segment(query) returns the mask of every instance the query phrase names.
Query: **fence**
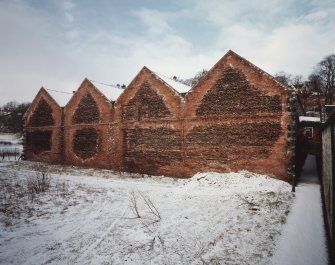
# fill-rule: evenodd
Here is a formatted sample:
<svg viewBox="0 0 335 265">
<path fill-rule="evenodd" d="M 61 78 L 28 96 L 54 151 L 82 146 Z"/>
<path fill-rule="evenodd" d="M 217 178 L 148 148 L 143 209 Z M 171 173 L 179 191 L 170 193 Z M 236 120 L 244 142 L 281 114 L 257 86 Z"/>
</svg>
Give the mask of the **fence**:
<svg viewBox="0 0 335 265">
<path fill-rule="evenodd" d="M 0 161 L 3 160 L 15 160 L 19 159 L 22 152 L 22 145 L 21 145 L 18 143 L 14 143 L 10 141 L 6 140 L 1 140 L 0 143 Z"/>
<path fill-rule="evenodd" d="M 335 138 L 334 134 L 335 126 L 335 113 L 333 113 L 326 122 L 323 126 L 322 131 L 322 180 L 323 196 L 326 213 L 326 220 L 328 227 L 331 249 L 331 253 L 334 259 L 335 237 L 335 180 Z"/>
</svg>

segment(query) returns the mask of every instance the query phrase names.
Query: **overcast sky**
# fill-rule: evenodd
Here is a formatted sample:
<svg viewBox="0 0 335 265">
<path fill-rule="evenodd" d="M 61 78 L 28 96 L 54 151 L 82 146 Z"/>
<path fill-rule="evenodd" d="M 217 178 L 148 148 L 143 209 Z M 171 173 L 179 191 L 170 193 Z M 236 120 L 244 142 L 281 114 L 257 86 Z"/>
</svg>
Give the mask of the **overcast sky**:
<svg viewBox="0 0 335 265">
<path fill-rule="evenodd" d="M 63 91 L 72 91 L 77 89 L 84 78 L 112 84 L 121 83 L 129 84 L 144 65 L 155 71 L 169 76 L 190 77 L 202 69 L 209 69 L 230 49 L 247 59 L 272 75 L 282 70 L 292 74 L 302 74 L 305 78 L 313 71 L 313 67 L 324 57 L 335 52 L 335 0 L 325 0 L 202 0 L 132 0 L 77 0 L 0 0 L 0 105 L 10 101 L 27 102 L 33 99 L 41 86 L 51 89 Z"/>
</svg>

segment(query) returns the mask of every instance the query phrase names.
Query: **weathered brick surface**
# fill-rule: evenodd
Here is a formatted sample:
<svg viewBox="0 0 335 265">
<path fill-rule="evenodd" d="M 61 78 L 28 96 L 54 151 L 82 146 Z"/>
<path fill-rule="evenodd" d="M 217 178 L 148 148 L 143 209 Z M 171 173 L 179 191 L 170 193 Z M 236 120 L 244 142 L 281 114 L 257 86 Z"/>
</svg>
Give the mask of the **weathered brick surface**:
<svg viewBox="0 0 335 265">
<path fill-rule="evenodd" d="M 77 108 L 72 118 L 72 120 L 73 124 L 88 123 L 95 123 L 99 122 L 100 116 L 99 110 L 97 105 L 95 101 L 90 93 L 86 93 L 82 98 L 79 103 Z"/>
<path fill-rule="evenodd" d="M 115 103 L 110 102 L 86 79 L 64 109 L 63 140 L 64 146 L 62 150 L 65 163 L 84 166 L 108 168 L 159 175 L 160 174 L 179 177 L 188 177 L 199 171 L 233 171 L 246 169 L 254 172 L 272 174 L 279 178 L 288 180 L 294 175 L 295 133 L 296 129 L 294 122 L 296 109 L 294 96 L 288 89 L 277 82 L 270 76 L 233 52 L 228 52 L 191 91 L 183 95 L 179 94 L 147 68 L 143 68 Z"/>
<path fill-rule="evenodd" d="M 42 96 L 36 108 L 33 112 L 29 120 L 28 124 L 29 128 L 30 126 L 33 127 L 47 126 L 54 125 L 54 120 L 52 114 L 53 110 L 52 109 L 45 99 Z"/>
<path fill-rule="evenodd" d="M 94 128 L 86 128 L 82 129 L 79 129 L 75 132 L 73 140 L 73 150 L 75 154 L 79 157 L 83 159 L 87 159 L 97 155 L 98 151 L 98 133 L 96 129 Z"/>
<path fill-rule="evenodd" d="M 111 126 L 112 154 L 111 162 L 116 169 L 153 174 L 157 175 L 160 174 L 171 175 L 172 167 L 176 168 L 181 165 L 182 161 L 181 143 L 182 139 L 181 124 L 181 105 L 182 97 L 168 86 L 148 69 L 144 67 L 117 101 L 114 106 L 113 123 Z M 175 172 L 174 176 L 184 176 L 179 172 Z"/>
<path fill-rule="evenodd" d="M 271 149 L 279 138 L 282 131 L 280 124 L 275 122 L 262 122 L 260 123 L 240 123 L 220 124 L 200 125 L 193 127 L 191 131 L 186 136 L 186 156 L 196 160 L 215 160 L 221 163 L 228 163 L 233 160 L 242 159 L 247 160 L 251 157 L 254 159 L 261 158 L 265 158 L 269 156 Z"/>
<path fill-rule="evenodd" d="M 154 75 L 148 68 L 144 67 L 116 102 L 114 108 L 115 112 L 114 121 L 116 122 L 125 123 L 134 121 L 138 121 L 138 111 L 141 118 L 140 120 L 155 120 L 159 119 L 166 120 L 173 119 L 180 117 L 182 97 Z"/>
<path fill-rule="evenodd" d="M 173 162 L 181 162 L 182 159 L 181 154 L 181 134 L 179 130 L 165 127 L 153 128 L 146 128 L 136 127 L 132 129 L 124 129 L 124 158 L 126 170 L 132 172 L 140 172 L 153 174 L 158 172 L 159 168 L 170 164 Z"/>
<path fill-rule="evenodd" d="M 50 130 L 42 131 L 36 130 L 31 132 L 27 132 L 26 138 L 26 142 L 28 150 L 29 150 L 35 154 L 39 154 L 42 152 L 51 150 L 52 142 L 51 144 L 52 135 L 52 131 Z"/>
<path fill-rule="evenodd" d="M 25 134 L 26 143 L 24 147 L 24 152 L 26 159 L 36 161 L 48 161 L 56 163 L 62 162 L 62 146 L 60 145 L 61 139 L 61 127 L 62 111 L 60 107 L 44 88 L 42 87 L 24 116 L 25 124 Z"/>
<path fill-rule="evenodd" d="M 197 116 L 218 115 L 224 115 L 228 114 L 237 115 L 245 113 L 250 114 L 266 112 L 273 112 L 277 113 L 281 111 L 281 104 L 280 95 L 269 96 L 249 83 L 241 70 L 229 67 L 222 72 L 222 76 L 215 83 L 205 95 L 196 111 Z"/>
<path fill-rule="evenodd" d="M 210 170 L 225 171 L 240 170 L 244 169 L 256 172 L 276 175 L 276 177 L 289 180 L 291 176 L 289 172 L 294 172 L 294 164 L 295 132 L 291 131 L 292 141 L 290 141 L 288 129 L 294 122 L 294 114 L 290 112 L 292 108 L 289 91 L 264 72 L 234 53 L 229 52 L 209 72 L 185 97 L 186 102 L 183 111 L 185 119 L 184 128 L 186 134 L 184 163 L 189 175 L 198 171 L 206 171 Z"/>
<path fill-rule="evenodd" d="M 85 79 L 64 109 L 64 162 L 67 164 L 72 164 L 80 166 L 97 167 L 101 167 L 110 168 L 110 148 L 109 125 L 111 122 L 112 110 L 112 106 L 111 102 L 101 94 L 91 82 Z"/>
<path fill-rule="evenodd" d="M 157 118 L 155 119 L 170 117 L 171 115 L 170 111 L 169 111 L 164 102 L 162 96 L 159 96 L 151 87 L 148 81 L 143 82 L 133 98 L 129 101 L 128 105 L 123 107 L 123 120 L 129 121 L 130 120 L 139 120 L 151 118 Z"/>
</svg>

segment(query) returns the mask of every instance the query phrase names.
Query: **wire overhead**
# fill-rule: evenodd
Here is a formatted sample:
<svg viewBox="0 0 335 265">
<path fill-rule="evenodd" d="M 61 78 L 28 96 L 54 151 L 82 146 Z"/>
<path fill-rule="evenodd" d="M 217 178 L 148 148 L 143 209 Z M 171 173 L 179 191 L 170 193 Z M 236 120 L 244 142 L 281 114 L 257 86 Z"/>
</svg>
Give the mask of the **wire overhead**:
<svg viewBox="0 0 335 265">
<path fill-rule="evenodd" d="M 89 79 L 90 82 L 98 84 L 115 88 L 119 89 L 122 88 L 126 88 L 126 85 L 122 84 L 123 85 L 117 84 L 118 85 L 113 84 L 109 84 L 93 80 Z M 46 90 L 55 92 L 59 93 L 68 94 L 73 94 L 73 92 L 68 92 L 56 90 L 45 88 Z M 176 80 L 164 74 L 163 74 L 153 71 L 155 74 L 163 76 L 173 81 L 177 81 Z"/>
<path fill-rule="evenodd" d="M 152 71 L 157 75 L 159 75 L 169 79 L 176 82 L 177 81 L 173 78 L 164 74 L 158 73 L 160 72 Z"/>
<path fill-rule="evenodd" d="M 55 92 L 60 93 L 68 94 L 72 94 L 74 93 L 68 92 L 55 90 L 51 89 L 45 88 L 46 90 Z"/>
<path fill-rule="evenodd" d="M 125 87 L 124 83 L 123 85 L 116 84 L 118 85 L 111 84 L 108 84 L 101 82 L 93 80 L 88 80 L 94 83 L 103 85 L 112 87 L 120 89 L 119 88 Z"/>
</svg>

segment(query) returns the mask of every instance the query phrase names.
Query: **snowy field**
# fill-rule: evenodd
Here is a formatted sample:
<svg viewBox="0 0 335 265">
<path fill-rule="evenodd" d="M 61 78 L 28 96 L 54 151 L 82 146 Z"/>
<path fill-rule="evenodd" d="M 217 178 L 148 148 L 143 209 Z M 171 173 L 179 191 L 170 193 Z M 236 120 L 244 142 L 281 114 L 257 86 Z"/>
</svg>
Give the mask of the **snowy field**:
<svg viewBox="0 0 335 265">
<path fill-rule="evenodd" d="M 244 172 L 226 174 L 210 173 L 197 174 L 192 179 L 179 179 L 115 173 L 105 170 L 65 167 L 22 161 L 16 162 L 0 162 L 1 207 L 0 212 L 0 264 L 269 264 L 270 260 L 293 201 L 290 184 L 265 176 Z M 44 176 L 51 186 L 44 192 L 36 194 L 27 186 L 37 179 L 41 180 Z"/>
</svg>

